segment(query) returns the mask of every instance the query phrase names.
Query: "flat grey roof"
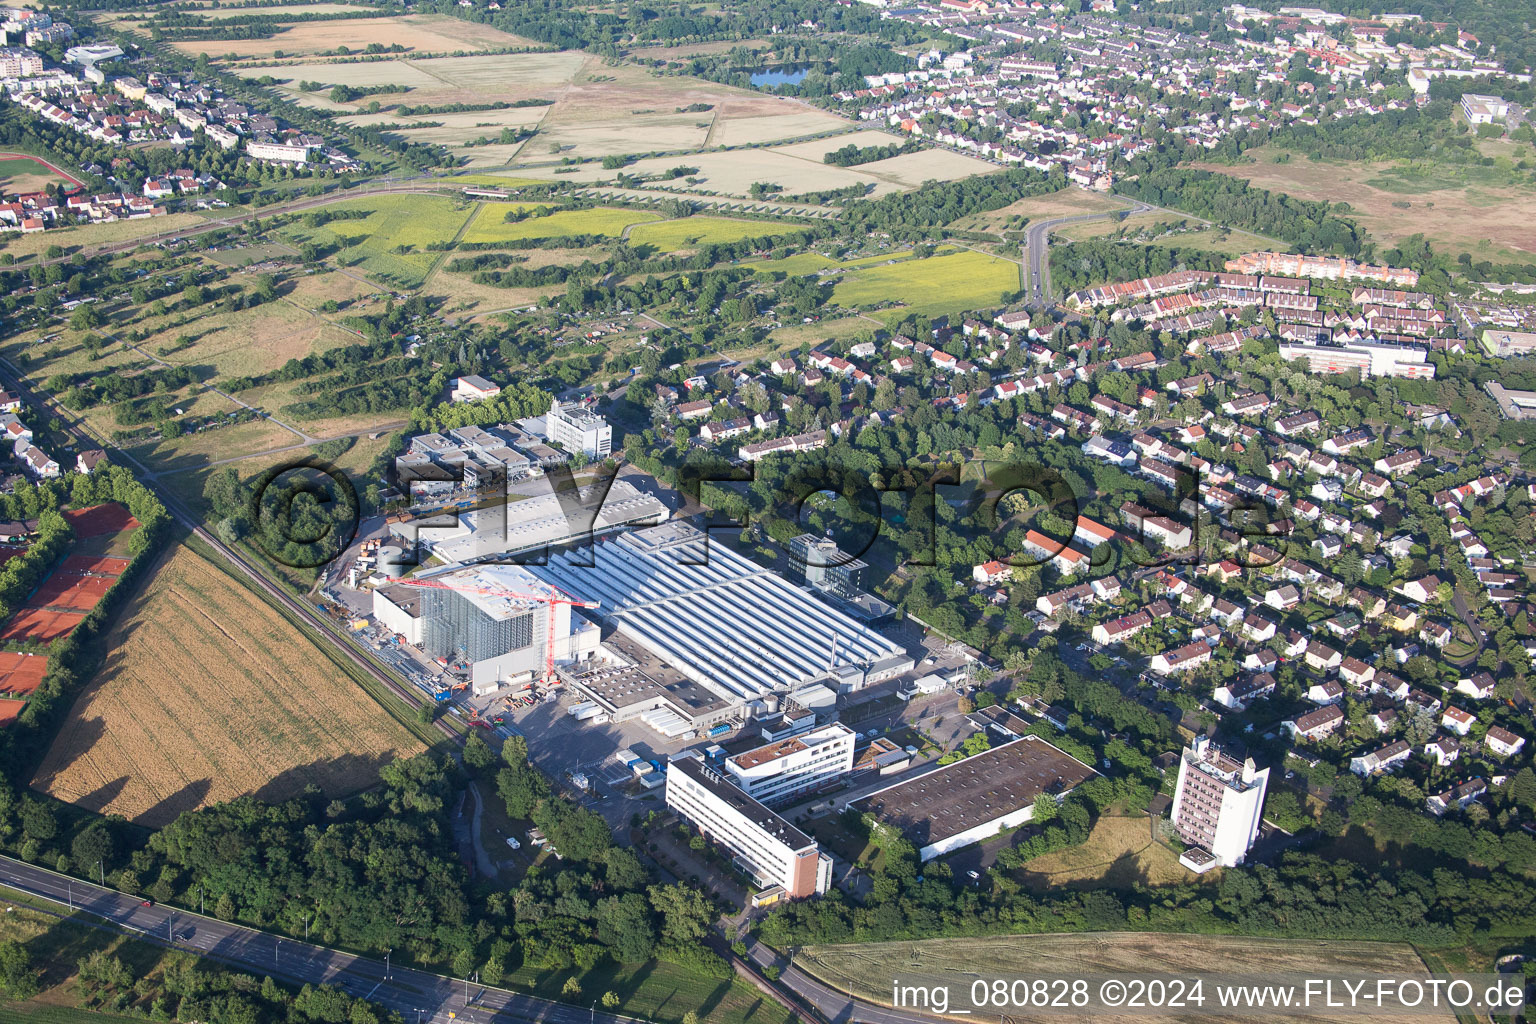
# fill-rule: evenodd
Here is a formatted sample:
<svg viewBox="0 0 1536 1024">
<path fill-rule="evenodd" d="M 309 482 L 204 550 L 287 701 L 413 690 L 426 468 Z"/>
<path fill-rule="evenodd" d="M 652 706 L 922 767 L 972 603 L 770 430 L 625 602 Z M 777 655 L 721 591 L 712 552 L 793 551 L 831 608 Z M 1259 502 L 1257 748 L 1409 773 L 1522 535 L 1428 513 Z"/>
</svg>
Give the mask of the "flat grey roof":
<svg viewBox="0 0 1536 1024">
<path fill-rule="evenodd" d="M 1061 794 L 1098 775 L 1093 769 L 1040 738 L 1029 735 L 876 792 L 853 802 L 855 808 L 875 814 L 882 822 L 902 830 L 919 848 L 943 841 L 1032 804 L 1041 793 Z"/>
<path fill-rule="evenodd" d="M 671 762 L 668 771 L 680 771 L 755 824 L 774 835 L 791 849 L 796 851 L 815 846 L 815 840 L 722 777 L 711 770 L 699 758 L 689 757 Z"/>
</svg>

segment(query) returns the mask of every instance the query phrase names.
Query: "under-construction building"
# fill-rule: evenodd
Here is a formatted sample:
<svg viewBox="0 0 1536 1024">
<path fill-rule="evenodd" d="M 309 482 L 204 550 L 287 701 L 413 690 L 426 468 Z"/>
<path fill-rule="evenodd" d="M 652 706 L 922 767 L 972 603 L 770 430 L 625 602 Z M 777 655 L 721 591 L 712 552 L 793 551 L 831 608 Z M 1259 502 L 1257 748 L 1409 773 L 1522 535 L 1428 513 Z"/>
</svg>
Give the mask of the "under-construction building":
<svg viewBox="0 0 1536 1024">
<path fill-rule="evenodd" d="M 568 663 L 588 657 L 599 645 L 598 626 L 574 614 L 561 592 L 519 566 L 483 566 L 465 568 L 426 578 L 421 589 L 421 646 L 429 656 L 453 663 L 468 662 L 471 685 L 477 694 L 490 692 L 506 682 L 530 679 L 543 672 L 550 661 Z"/>
</svg>

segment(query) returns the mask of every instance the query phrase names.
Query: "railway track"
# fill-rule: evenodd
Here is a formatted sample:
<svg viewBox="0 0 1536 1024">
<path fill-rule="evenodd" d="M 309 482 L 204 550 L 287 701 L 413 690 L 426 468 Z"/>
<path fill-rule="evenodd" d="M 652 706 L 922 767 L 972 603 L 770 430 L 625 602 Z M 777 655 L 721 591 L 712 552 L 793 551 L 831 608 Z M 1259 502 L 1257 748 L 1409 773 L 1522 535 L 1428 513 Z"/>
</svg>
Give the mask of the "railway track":
<svg viewBox="0 0 1536 1024">
<path fill-rule="evenodd" d="M 408 686 L 395 680 L 383 669 L 353 647 L 333 624 L 274 582 L 248 558 L 226 545 L 209 531 L 198 524 L 188 511 L 163 492 L 157 492 L 172 514 L 198 538 L 212 547 L 272 600 L 316 630 L 353 664 L 366 673 L 409 707 L 418 707 L 426 698 L 418 699 Z M 445 737 L 457 743 L 462 743 L 464 736 L 440 719 L 432 723 Z"/>
<path fill-rule="evenodd" d="M 197 517 L 153 478 L 142 464 L 121 447 L 94 437 L 49 396 L 38 394 L 14 367 L 0 359 L 0 379 L 12 393 L 30 398 L 33 403 L 47 408 L 64 428 L 83 447 L 110 447 L 137 470 L 140 482 L 153 491 L 175 519 L 229 563 L 273 601 L 316 631 L 357 667 L 410 708 L 417 708 L 426 698 L 418 699 L 408 686 L 394 679 L 379 665 L 360 652 L 326 619 L 271 579 L 251 560 L 232 548 L 203 527 Z M 454 730 L 448 722 L 438 719 L 432 724 L 449 740 L 462 744 L 464 735 Z"/>
</svg>

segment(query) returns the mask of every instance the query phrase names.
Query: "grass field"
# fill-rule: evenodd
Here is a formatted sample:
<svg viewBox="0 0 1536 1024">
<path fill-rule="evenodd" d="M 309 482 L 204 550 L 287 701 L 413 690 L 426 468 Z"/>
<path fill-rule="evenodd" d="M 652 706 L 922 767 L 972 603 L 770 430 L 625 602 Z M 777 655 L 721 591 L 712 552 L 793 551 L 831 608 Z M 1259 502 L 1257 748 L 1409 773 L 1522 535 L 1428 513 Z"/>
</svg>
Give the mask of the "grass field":
<svg viewBox="0 0 1536 1024">
<path fill-rule="evenodd" d="M 1089 888 L 1109 886 L 1124 887 L 1137 883 L 1154 886 L 1217 880 L 1220 870 L 1201 876 L 1192 876 L 1168 847 L 1151 840 L 1148 822 L 1144 816 L 1119 817 L 1104 815 L 1098 819 L 1084 844 L 1049 853 L 1028 862 L 1015 874 L 1025 885 L 1038 891 L 1070 887 Z"/>
<path fill-rule="evenodd" d="M 1453 255 L 1466 251 L 1475 258 L 1501 262 L 1536 262 L 1536 235 L 1529 226 L 1536 218 L 1536 187 L 1510 185 L 1506 168 L 1468 168 L 1453 164 L 1400 161 L 1366 162 L 1314 161 L 1296 153 L 1284 162 L 1274 162 L 1280 152 L 1267 147 L 1249 151 L 1255 162 L 1230 166 L 1217 164 L 1195 166 L 1246 180 L 1255 186 L 1307 199 L 1349 203 L 1356 221 L 1378 242 L 1393 243 L 1414 234 L 1424 234 L 1439 251 Z"/>
<path fill-rule="evenodd" d="M 1323 977 L 1334 975 L 1368 976 L 1429 973 L 1421 957 L 1406 943 L 1360 942 L 1120 932 L 985 937 L 802 947 L 794 959 L 797 965 L 838 989 L 889 1006 L 893 977 L 910 984 L 944 983 L 951 992 L 951 1007 L 969 1007 L 969 985 L 978 978 L 1158 974 L 1187 976 L 1212 972 Z M 1093 1021 L 1177 1021 L 1195 1024 L 1233 1019 L 1216 1013 L 1182 1013 L 1177 1016 L 1095 1015 Z M 1305 1020 L 1386 1024 L 1402 1020 L 1386 1014 L 1316 1013 Z M 1450 1022 L 1456 1018 L 1448 1012 L 1413 1019 Z"/>
<path fill-rule="evenodd" d="M 310 241 L 339 250 L 330 258 L 336 266 L 359 267 L 391 283 L 404 287 L 418 286 L 441 255 L 427 250 L 428 244 L 451 241 L 473 213 L 473 205 L 454 198 L 422 195 L 380 195 L 338 204 L 330 209 L 338 211 L 359 210 L 368 214 L 360 219 L 335 220 L 314 229 L 299 221 L 283 231 L 295 244 Z"/>
<path fill-rule="evenodd" d="M 729 242 L 771 234 L 783 229 L 781 225 L 766 221 L 754 221 L 704 216 L 695 216 L 663 222 L 637 225 L 629 232 L 628 239 L 632 246 L 651 245 L 663 252 L 676 252 L 718 242 Z"/>
<path fill-rule="evenodd" d="M 469 243 L 503 242 L 531 238 L 543 238 L 585 234 L 618 237 L 629 226 L 659 220 L 661 215 L 652 212 L 610 207 L 569 210 L 560 210 L 545 217 L 530 217 L 521 221 L 508 223 L 504 219 L 505 213 L 515 209 L 532 209 L 534 204 L 509 204 L 490 202 L 483 204 L 463 234 L 462 241 Z"/>
<path fill-rule="evenodd" d="M 42 164 L 33 160 L 22 158 L 0 159 L 0 194 L 12 195 L 36 192 L 56 183 L 64 183 L 65 179 L 51 172 Z"/>
<path fill-rule="evenodd" d="M 1134 240 L 1145 237 L 1150 244 L 1182 248 L 1195 248 L 1235 255 L 1261 248 L 1286 248 L 1285 243 L 1246 232 L 1209 227 L 1177 215 L 1158 212 L 1132 215 L 1122 220 L 1107 218 L 1053 229 L 1052 237 L 1061 240 L 1084 240 L 1114 235 Z"/>
<path fill-rule="evenodd" d="M 144 1019 L 89 1011 L 77 1008 L 78 996 L 71 983 L 79 960 L 98 949 L 117 957 L 141 976 L 149 973 L 163 961 L 165 952 L 156 946 L 91 926 L 83 919 L 61 918 L 34 908 L 52 906 L 15 890 L 0 887 L 0 903 L 6 910 L 0 914 L 0 942 L 19 942 L 26 946 L 34 965 L 41 970 L 39 995 L 25 1003 L 0 1002 L 0 1024 L 109 1024 Z"/>
<path fill-rule="evenodd" d="M 1021 216 L 1033 221 L 1109 212 L 1128 208 L 1128 201 L 1106 194 L 1074 187 L 1069 187 L 1053 193 L 1025 198 L 996 210 L 973 214 L 955 221 L 951 227 L 961 230 L 997 232 L 1003 230 L 1013 218 Z"/>
<path fill-rule="evenodd" d="M 162 825 L 183 811 L 248 793 L 281 800 L 313 784 L 334 795 L 372 783 L 380 763 L 419 752 L 421 745 L 338 670 L 327 655 L 298 633 L 269 605 L 192 550 L 180 545 L 162 560 L 144 591 L 129 606 L 106 644 L 109 654 L 97 678 L 78 699 L 33 782 L 42 791 L 97 812 L 119 814 L 145 825 Z"/>
<path fill-rule="evenodd" d="M 721 982 L 664 962 L 655 962 L 639 965 L 616 965 L 607 960 L 588 972 L 568 970 L 534 972 L 524 968 L 510 975 L 504 987 L 525 990 L 546 998 L 562 999 L 561 990 L 567 979 L 575 975 L 582 989 L 581 1002 L 588 1002 L 611 990 L 622 999 L 615 1012 L 660 1024 L 680 1024 L 686 1012 L 695 1011 L 698 1020 L 714 1024 L 793 1024 L 795 1016 L 742 980 Z"/>
<path fill-rule="evenodd" d="M 206 223 L 205 217 L 191 213 L 174 213 L 165 216 L 59 228 L 27 235 L 7 235 L 0 239 L 4 246 L 0 250 L 19 258 L 44 252 L 53 245 L 61 245 L 69 252 L 76 248 L 123 242 Z"/>
<path fill-rule="evenodd" d="M 272 302 L 247 310 L 201 316 L 184 325 L 153 334 L 138 344 L 141 350 L 178 366 L 194 366 L 219 378 L 249 375 L 277 369 L 291 359 L 359 342 L 358 337 L 331 325 L 313 313 L 285 302 Z M 170 350 L 180 336 L 195 338 L 191 345 Z M 204 379 L 210 374 L 199 372 Z"/>
<path fill-rule="evenodd" d="M 849 306 L 865 306 L 897 298 L 901 306 L 870 313 L 875 318 L 890 324 L 912 312 L 933 316 L 997 304 L 1001 295 L 1017 291 L 1020 286 L 1019 266 L 1014 262 L 970 251 L 871 267 L 847 273 L 834 288 L 833 301 Z"/>
</svg>

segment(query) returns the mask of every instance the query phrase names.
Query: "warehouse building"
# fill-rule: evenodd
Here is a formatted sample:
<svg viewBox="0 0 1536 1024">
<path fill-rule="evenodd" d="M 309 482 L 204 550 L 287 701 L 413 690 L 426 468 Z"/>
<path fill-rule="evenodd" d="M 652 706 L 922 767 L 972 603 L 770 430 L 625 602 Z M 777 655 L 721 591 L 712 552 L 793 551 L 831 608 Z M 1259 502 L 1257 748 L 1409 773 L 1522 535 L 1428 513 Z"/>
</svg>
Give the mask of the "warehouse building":
<svg viewBox="0 0 1536 1024">
<path fill-rule="evenodd" d="M 724 778 L 695 755 L 673 760 L 667 770 L 666 805 L 712 840 L 724 846 L 761 889 L 753 901 L 762 904 L 775 895 L 791 898 L 802 898 L 825 893 L 831 882 L 832 859 L 820 851 L 816 841 Z"/>
<path fill-rule="evenodd" d="M 664 522 L 670 515 L 665 505 L 654 496 L 641 492 L 628 481 L 615 479 L 605 492 L 599 483 L 561 495 L 547 494 L 426 520 L 410 521 L 393 525 L 390 532 L 417 550 L 418 559 L 430 555 L 450 564 L 490 560 L 510 555 L 540 555 L 549 548 L 583 542 L 626 526 Z"/>
<path fill-rule="evenodd" d="M 724 768 L 736 785 L 749 795 L 767 805 L 781 805 L 830 786 L 853 770 L 856 734 L 844 724 L 833 723 L 824 727 L 761 746 L 726 759 Z"/>
<path fill-rule="evenodd" d="M 373 592 L 373 615 L 380 626 L 392 633 L 402 636 L 405 643 L 418 647 L 422 646 L 421 603 L 422 589 L 396 584 L 377 588 Z"/>
<path fill-rule="evenodd" d="M 421 647 L 430 657 L 469 663 L 470 682 L 476 695 L 492 692 L 505 682 L 529 679 L 544 672 L 550 653 L 556 662 L 578 661 L 590 657 L 599 645 L 599 631 L 595 624 L 573 614 L 569 604 L 547 602 L 539 598 L 564 596 L 520 566 L 499 565 L 460 568 L 430 577 L 433 587 L 411 588 L 420 590 Z"/>
<path fill-rule="evenodd" d="M 1060 798 L 1098 774 L 1093 769 L 1037 736 L 1029 735 L 852 801 L 849 806 L 899 830 L 919 848 L 920 859 L 925 862 L 1032 820 L 1036 798 L 1046 793 Z"/>
<path fill-rule="evenodd" d="M 914 664 L 899 645 L 729 549 L 688 524 L 676 522 L 635 530 L 599 542 L 592 550 L 552 553 L 547 565 L 528 567 L 538 577 L 577 596 L 598 601 L 605 626 L 632 638 L 660 661 L 725 700 L 738 704 L 792 691 L 829 679 L 842 693 L 901 674 Z"/>
</svg>

